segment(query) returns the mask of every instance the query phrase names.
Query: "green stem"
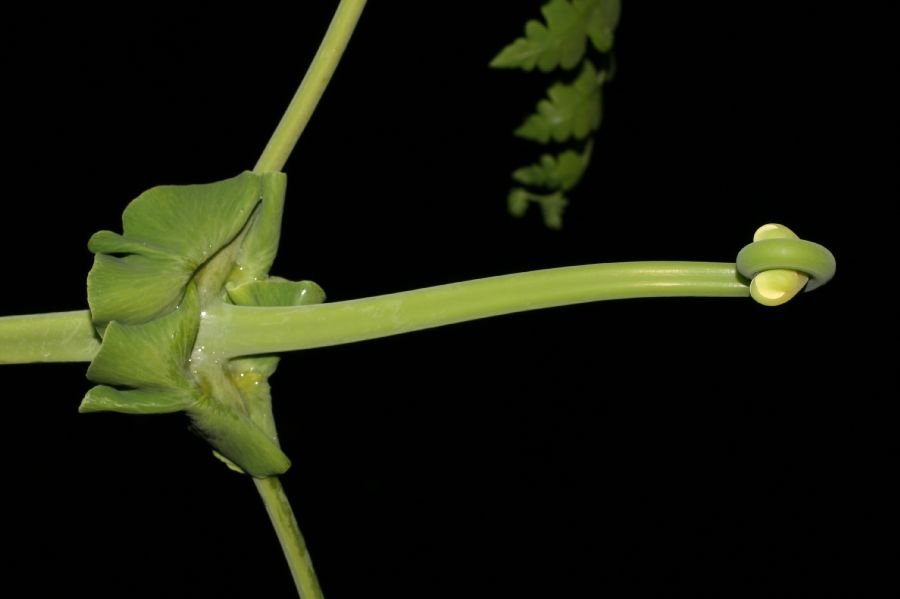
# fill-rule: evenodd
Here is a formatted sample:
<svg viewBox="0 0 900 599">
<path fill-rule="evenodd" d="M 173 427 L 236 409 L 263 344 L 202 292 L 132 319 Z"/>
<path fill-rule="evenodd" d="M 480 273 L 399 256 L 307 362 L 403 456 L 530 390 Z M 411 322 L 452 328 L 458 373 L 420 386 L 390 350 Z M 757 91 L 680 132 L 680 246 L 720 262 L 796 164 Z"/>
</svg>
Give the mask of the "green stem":
<svg viewBox="0 0 900 599">
<path fill-rule="evenodd" d="M 323 599 L 323 595 L 302 535 L 280 481 L 277 477 L 253 479 L 274 528 L 287 561 L 299 595 L 301 599 Z"/>
<path fill-rule="evenodd" d="M 316 107 L 327 86 L 347 45 L 367 0 L 341 0 L 317 52 L 293 98 L 254 168 L 257 173 L 281 171 Z"/>
<path fill-rule="evenodd" d="M 811 276 L 810 289 L 827 281 L 834 275 L 835 259 L 825 247 L 804 240 L 772 239 L 755 242 L 740 252 L 738 263 L 682 262 L 632 262 L 599 264 L 550 269 L 493 277 L 349 301 L 292 307 L 249 307 L 224 304 L 209 306 L 203 315 L 195 346 L 218 359 L 257 354 L 275 353 L 354 342 L 510 313 L 600 300 L 680 296 L 745 297 L 750 295 L 749 279 L 768 269 L 793 269 Z M 0 363 L 67 361 L 91 361 L 99 346 L 87 311 L 0 318 Z"/>
<path fill-rule="evenodd" d="M 684 262 L 655 261 L 598 264 L 541 270 L 486 278 L 348 301 L 293 307 L 248 307 L 225 304 L 208 308 L 195 345 L 215 354 L 220 359 L 238 356 L 299 350 L 366 340 L 504 314 L 601 300 L 679 296 L 746 297 L 750 294 L 748 283 L 737 273 L 734 263 Z M 0 363 L 72 361 L 91 361 L 99 348 L 87 310 L 62 313 L 0 318 Z"/>
<path fill-rule="evenodd" d="M 740 252 L 737 265 L 745 278 L 737 273 L 735 264 L 695 262 L 626 262 L 559 268 L 507 275 L 343 302 L 295 307 L 241 307 L 224 304 L 207 312 L 196 346 L 207 345 L 221 357 L 281 352 L 354 342 L 503 314 L 592 301 L 641 297 L 694 296 L 744 297 L 751 293 L 747 281 L 761 271 L 773 269 L 793 269 L 811 276 L 808 290 L 825 283 L 835 274 L 835 258 L 826 248 L 805 240 L 769 239 L 752 243 Z M 91 361 L 101 346 L 87 310 L 66 312 L 0 317 L 0 364 L 18 363 Z"/>
<path fill-rule="evenodd" d="M 68 362 L 91 361 L 99 349 L 100 343 L 87 310 L 5 317 L 0 318 L 0 364 L 44 362 Z"/>
<path fill-rule="evenodd" d="M 305 349 L 354 342 L 504 314 L 593 301 L 645 297 L 696 296 L 747 297 L 750 289 L 731 263 L 684 262 L 630 262 L 589 265 L 542 270 L 487 278 L 355 300 L 296 307 L 245 307 L 223 304 L 207 312 L 196 343 L 222 358 Z"/>
</svg>

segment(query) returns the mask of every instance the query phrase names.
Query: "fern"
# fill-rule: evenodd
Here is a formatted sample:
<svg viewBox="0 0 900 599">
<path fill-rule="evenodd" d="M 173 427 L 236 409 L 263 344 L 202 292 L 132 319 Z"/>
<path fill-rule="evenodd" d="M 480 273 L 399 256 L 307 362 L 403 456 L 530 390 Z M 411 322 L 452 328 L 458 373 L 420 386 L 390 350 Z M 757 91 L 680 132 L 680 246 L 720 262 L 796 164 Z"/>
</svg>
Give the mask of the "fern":
<svg viewBox="0 0 900 599">
<path fill-rule="evenodd" d="M 579 153 L 573 150 L 567 150 L 555 156 L 550 154 L 542 155 L 539 163 L 517 169 L 512 174 L 513 179 L 522 184 L 545 189 L 567 191 L 576 185 L 583 175 L 589 162 L 593 144 L 589 141 L 583 152 Z"/>
<path fill-rule="evenodd" d="M 529 203 L 538 203 L 541 207 L 545 225 L 555 229 L 561 228 L 563 212 L 568 202 L 564 193 L 572 189 L 587 169 L 592 147 L 590 141 L 580 153 L 571 147 L 572 142 L 582 142 L 599 127 L 602 116 L 602 85 L 610 79 L 608 70 L 597 69 L 587 55 L 587 40 L 598 52 L 609 52 L 613 44 L 614 31 L 619 19 L 620 0 L 551 0 L 540 9 L 545 21 L 529 20 L 525 27 L 525 37 L 519 38 L 499 52 L 489 64 L 494 68 L 518 68 L 531 72 L 536 67 L 545 73 L 558 68 L 570 70 L 580 66 L 580 74 L 570 81 L 556 80 L 548 88 L 546 98 L 538 102 L 536 109 L 514 132 L 516 136 L 543 144 L 554 143 L 571 145 L 555 155 L 545 153 L 536 164 L 516 169 L 511 177 L 525 187 L 515 187 L 507 197 L 510 214 L 520 217 L 526 214 Z"/>
<path fill-rule="evenodd" d="M 520 137 L 545 144 L 552 140 L 558 143 L 563 142 L 573 137 L 582 141 L 600 125 L 602 109 L 601 87 L 606 75 L 605 71 L 598 72 L 589 60 L 585 60 L 581 74 L 570 84 L 559 82 L 553 84 L 548 90 L 548 98 L 539 102 L 536 109 L 514 133 Z"/>
<path fill-rule="evenodd" d="M 571 69 L 578 65 L 584 55 L 588 37 L 597 50 L 604 52 L 611 50 L 614 29 L 618 21 L 620 9 L 620 0 L 551 0 L 541 8 L 546 23 L 531 19 L 525 25 L 525 37 L 518 39 L 501 51 L 489 64 L 494 68 L 520 68 L 530 71 L 536 67 L 547 73 L 560 66 L 564 69 Z"/>
<path fill-rule="evenodd" d="M 593 143 L 589 141 L 581 153 L 571 150 L 566 150 L 557 155 L 547 154 L 542 155 L 538 163 L 516 169 L 512 174 L 513 180 L 532 188 L 547 190 L 541 194 L 524 187 L 516 187 L 511 190 L 508 199 L 508 211 L 519 218 L 525 214 L 530 203 L 537 203 L 540 207 L 545 225 L 549 228 L 559 230 L 562 226 L 562 215 L 569 201 L 563 193 L 574 187 L 582 177 L 589 163 Z"/>
</svg>

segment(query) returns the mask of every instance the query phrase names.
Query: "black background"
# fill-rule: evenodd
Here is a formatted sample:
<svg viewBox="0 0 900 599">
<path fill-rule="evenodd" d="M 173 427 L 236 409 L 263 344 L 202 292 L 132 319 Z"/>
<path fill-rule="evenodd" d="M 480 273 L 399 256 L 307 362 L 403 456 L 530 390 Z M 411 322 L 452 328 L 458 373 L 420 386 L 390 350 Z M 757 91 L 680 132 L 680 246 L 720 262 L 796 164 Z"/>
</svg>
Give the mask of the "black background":
<svg viewBox="0 0 900 599">
<path fill-rule="evenodd" d="M 538 73 L 489 71 L 487 61 L 537 14 L 541 2 L 448 6 L 374 1 L 366 10 L 337 74 L 291 160 L 282 249 L 273 274 L 318 281 L 333 301 L 542 267 L 636 259 L 732 260 L 760 224 L 779 221 L 836 253 L 839 273 L 831 284 L 776 310 L 741 300 L 645 300 L 561 308 L 286 356 L 273 382 L 281 440 L 294 465 L 284 479 L 328 597 L 582 597 L 668 594 L 756 595 L 782 589 L 799 594 L 873 589 L 896 564 L 896 533 L 886 493 L 894 474 L 895 377 L 877 343 L 896 339 L 866 268 L 874 252 L 859 241 L 898 194 L 876 180 L 896 160 L 895 139 L 879 112 L 886 70 L 878 16 L 857 8 L 838 12 L 821 3 L 628 3 L 616 39 L 617 78 L 606 87 L 604 119 L 590 170 L 574 195 L 563 232 L 545 231 L 536 212 L 516 221 L 504 212 L 509 170 L 534 159 L 541 151 L 509 134 L 542 95 L 548 80 Z M 2 21 L 5 166 L 3 315 L 85 308 L 84 278 L 92 262 L 85 242 L 96 229 L 118 229 L 126 202 L 154 184 L 216 181 L 253 166 L 327 26 L 333 3 L 303 3 L 290 15 L 279 5 L 252 3 L 237 11 L 208 6 L 15 14 Z M 252 485 L 215 462 L 181 416 L 145 418 L 75 413 L 86 388 L 85 364 L 4 366 L 3 586 L 52 593 L 84 591 L 93 596 L 291 596 L 290 576 Z"/>
</svg>

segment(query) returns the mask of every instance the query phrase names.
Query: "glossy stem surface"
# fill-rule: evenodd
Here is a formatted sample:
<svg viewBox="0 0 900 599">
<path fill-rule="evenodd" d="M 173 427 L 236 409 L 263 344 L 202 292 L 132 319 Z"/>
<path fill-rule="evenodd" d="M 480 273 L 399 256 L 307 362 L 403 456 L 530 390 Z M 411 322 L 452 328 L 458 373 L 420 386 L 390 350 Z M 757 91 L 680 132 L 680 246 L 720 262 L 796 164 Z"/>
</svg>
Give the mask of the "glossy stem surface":
<svg viewBox="0 0 900 599">
<path fill-rule="evenodd" d="M 550 269 L 492 277 L 348 301 L 293 307 L 248 307 L 223 304 L 206 312 L 197 342 L 223 359 L 244 355 L 275 353 L 355 342 L 499 315 L 565 305 L 613 299 L 698 296 L 719 297 L 748 297 L 750 288 L 732 263 L 691 262 L 657 262 L 608 263 Z M 99 348 L 88 310 L 0 318 L 0 363 L 91 361 Z"/>
<path fill-rule="evenodd" d="M 245 307 L 223 304 L 208 313 L 197 342 L 224 358 L 262 353 L 274 353 L 355 342 L 504 314 L 594 301 L 633 298 L 700 296 L 721 297 L 749 297 L 748 282 L 737 273 L 734 263 L 686 262 L 656 262 L 610 263 L 558 268 L 492 277 L 361 299 L 296 307 Z"/>
<path fill-rule="evenodd" d="M 100 341 L 95 332 L 88 309 L 75 311 L 15 316 L 0 317 L 0 364 L 54 362 L 72 362 L 91 361 L 99 349 Z"/>
</svg>

